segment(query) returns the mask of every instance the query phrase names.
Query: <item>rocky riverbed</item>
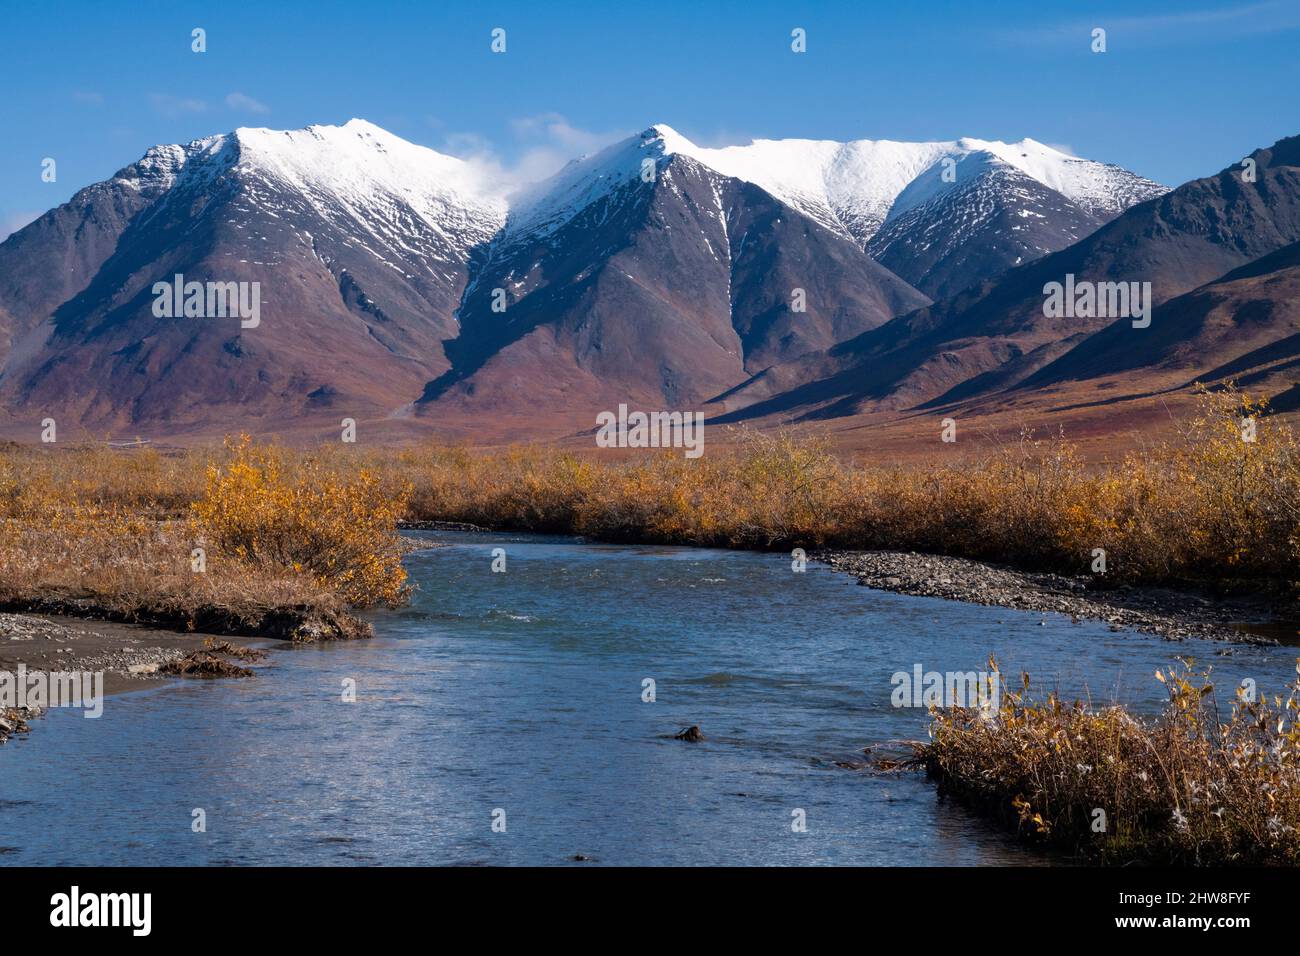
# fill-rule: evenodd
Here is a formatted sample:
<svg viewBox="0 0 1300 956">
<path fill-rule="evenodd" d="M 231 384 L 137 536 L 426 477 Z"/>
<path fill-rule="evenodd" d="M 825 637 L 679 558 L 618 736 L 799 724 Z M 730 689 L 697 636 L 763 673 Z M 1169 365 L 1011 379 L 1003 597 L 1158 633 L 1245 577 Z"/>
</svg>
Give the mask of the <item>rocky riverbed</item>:
<svg viewBox="0 0 1300 956">
<path fill-rule="evenodd" d="M 872 551 L 822 551 L 811 556 L 838 570 L 853 574 L 864 585 L 885 591 L 1070 616 L 1107 622 L 1113 630 L 1128 629 L 1157 634 L 1172 641 L 1192 637 L 1276 644 L 1269 631 L 1288 631 L 1276 622 L 1274 610 L 1263 598 L 1224 598 L 1207 594 L 1160 588 L 1122 586 L 1103 589 L 1093 577 L 1022 571 L 960 558 L 904 552 Z"/>
<path fill-rule="evenodd" d="M 104 673 L 103 693 L 110 694 L 143 688 L 160 678 L 159 669 L 167 663 L 177 661 L 201 649 L 209 635 L 161 630 L 110 622 L 55 617 L 50 615 L 0 613 L 0 671 L 15 673 L 20 664 L 28 671 Z M 4 708 L 0 702 L 0 742 L 26 729 L 26 722 L 40 714 L 36 711 L 19 708 Z"/>
</svg>

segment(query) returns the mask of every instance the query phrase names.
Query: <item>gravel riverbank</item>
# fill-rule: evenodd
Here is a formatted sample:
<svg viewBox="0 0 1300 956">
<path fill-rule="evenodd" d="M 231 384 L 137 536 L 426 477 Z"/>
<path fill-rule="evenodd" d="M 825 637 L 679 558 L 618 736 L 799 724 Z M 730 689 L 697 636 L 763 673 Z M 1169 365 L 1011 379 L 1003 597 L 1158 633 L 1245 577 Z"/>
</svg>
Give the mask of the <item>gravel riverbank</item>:
<svg viewBox="0 0 1300 956">
<path fill-rule="evenodd" d="M 162 678 L 157 675 L 159 666 L 201 649 L 209 634 L 161 630 L 112 622 L 34 614 L 0 613 L 0 672 L 16 673 L 20 664 L 29 672 L 62 672 L 103 673 L 103 691 L 106 696 L 146 687 Z M 9 736 L 24 729 L 27 720 L 38 715 L 32 711 L 0 714 L 0 744 Z"/>
<path fill-rule="evenodd" d="M 1224 598 L 1202 593 L 1161 588 L 1123 586 L 1101 589 L 1093 577 L 1022 571 L 960 558 L 904 552 L 826 550 L 810 556 L 856 577 L 862 585 L 891 592 L 1063 615 L 1108 622 L 1114 630 L 1129 629 L 1152 633 L 1174 641 L 1191 637 L 1276 644 L 1271 632 L 1296 632 L 1277 623 L 1275 610 L 1265 599 L 1249 597 Z"/>
</svg>

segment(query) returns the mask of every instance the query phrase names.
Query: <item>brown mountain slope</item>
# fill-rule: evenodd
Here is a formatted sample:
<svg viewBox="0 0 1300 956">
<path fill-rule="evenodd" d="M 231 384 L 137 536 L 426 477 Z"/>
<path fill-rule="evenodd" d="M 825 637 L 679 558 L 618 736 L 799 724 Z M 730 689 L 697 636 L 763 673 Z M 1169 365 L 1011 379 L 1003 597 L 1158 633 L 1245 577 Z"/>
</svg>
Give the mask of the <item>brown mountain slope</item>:
<svg viewBox="0 0 1300 956">
<path fill-rule="evenodd" d="M 138 162 L 116 173 L 111 180 L 82 189 L 68 202 L 50 211 L 0 244 L 0 361 L 8 353 L 12 345 L 62 304 L 84 290 L 113 252 L 123 232 L 136 217 L 170 189 L 191 156 L 201 153 L 209 145 L 202 142 L 185 147 L 155 147 Z"/>
<path fill-rule="evenodd" d="M 1097 332 L 1021 383 L 1020 390 L 1042 389 L 1068 382 L 1097 379 L 1104 388 L 1107 380 L 1142 370 L 1147 391 L 1154 376 L 1174 372 L 1180 385 L 1195 380 L 1211 382 L 1231 377 L 1247 385 L 1275 375 L 1300 380 L 1300 243 L 1294 243 L 1156 308 L 1150 329 L 1136 330 L 1119 321 Z"/>
<path fill-rule="evenodd" d="M 722 176 L 687 156 L 663 155 L 654 129 L 565 172 L 570 182 L 550 186 L 552 195 L 586 194 L 590 183 L 603 183 L 592 202 L 578 202 L 555 214 L 554 230 L 512 229 L 474 266 L 472 283 L 458 313 L 462 332 L 447 348 L 453 369 L 427 387 L 418 413 L 433 420 L 525 410 L 538 415 L 560 412 L 590 426 L 596 412 L 628 400 L 662 408 L 691 406 L 746 379 L 756 369 L 834 344 L 927 301 L 925 297 L 864 254 L 854 242 L 833 232 L 751 184 Z M 644 157 L 655 163 L 650 182 L 640 176 Z M 504 311 L 492 311 L 497 289 L 505 293 Z M 796 288 L 805 309 L 796 308 Z"/>
<path fill-rule="evenodd" d="M 767 371 L 718 399 L 727 420 L 773 416 L 792 419 L 835 417 L 872 409 L 901 409 L 963 400 L 1016 385 L 1110 322 L 1111 318 L 1052 318 L 1044 314 L 1044 286 L 1073 274 L 1077 280 L 1150 282 L 1153 301 L 1161 303 L 1300 239 L 1300 137 L 1292 137 L 1251 155 L 1257 166 L 1256 182 L 1244 182 L 1240 164 L 1132 208 L 1075 245 L 929 307 L 897 319 L 831 349 Z"/>
<path fill-rule="evenodd" d="M 82 256 L 80 240 L 60 224 L 98 214 L 101 192 L 116 195 L 132 215 L 110 221 L 121 230 L 95 247 L 104 255 L 91 280 L 63 302 L 63 288 L 11 298 L 10 312 L 25 318 L 0 370 L 0 401 L 16 418 L 46 417 L 98 431 L 143 427 L 154 433 L 204 429 L 275 429 L 298 421 L 383 415 L 410 402 L 428 379 L 448 367 L 441 342 L 455 334 L 454 310 L 465 281 L 468 251 L 491 237 L 504 217 L 445 186 L 460 162 L 410 145 L 360 120 L 341 127 L 315 127 L 288 133 L 247 129 L 188 146 L 187 160 L 140 209 L 128 205 L 138 193 L 119 178 L 89 192 L 94 206 L 80 198 L 52 212 L 3 246 L 6 253 L 36 241 L 53 256 Z M 237 317 L 157 316 L 153 286 L 179 274 L 188 282 L 247 283 L 260 289 L 260 322 L 246 328 Z"/>
</svg>

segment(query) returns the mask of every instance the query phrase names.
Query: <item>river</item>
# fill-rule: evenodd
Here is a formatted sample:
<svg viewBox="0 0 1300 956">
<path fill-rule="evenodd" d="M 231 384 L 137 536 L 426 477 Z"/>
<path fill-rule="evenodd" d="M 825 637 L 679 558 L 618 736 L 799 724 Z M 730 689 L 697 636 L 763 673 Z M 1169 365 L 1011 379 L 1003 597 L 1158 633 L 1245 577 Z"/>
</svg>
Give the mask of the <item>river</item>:
<svg viewBox="0 0 1300 956">
<path fill-rule="evenodd" d="M 410 607 L 374 614 L 375 640 L 275 650 L 257 680 L 176 681 L 110 699 L 98 721 L 57 710 L 36 722 L 29 736 L 0 747 L 0 864 L 270 864 L 554 864 L 591 865 L 800 864 L 934 865 L 1053 864 L 1055 858 L 1024 847 L 948 801 L 919 773 L 881 775 L 836 765 L 861 761 L 861 748 L 925 736 L 926 711 L 891 706 L 892 676 L 897 671 L 979 671 L 993 652 L 1008 675 L 1028 669 L 1036 684 L 1152 712 L 1163 698 L 1152 672 L 1182 654 L 1212 665 L 1224 698 L 1243 676 L 1274 692 L 1294 673 L 1296 648 L 1170 642 L 1093 622 L 872 591 L 817 563 L 795 574 L 788 556 L 668 547 L 600 545 L 544 536 L 452 534 L 448 547 L 414 553 L 406 562 L 418 590 Z M 706 738 L 698 744 L 671 739 L 673 733 L 696 723 Z M 505 551 L 506 572 L 491 571 L 495 548 Z M 355 680 L 355 703 L 343 698 Z"/>
</svg>

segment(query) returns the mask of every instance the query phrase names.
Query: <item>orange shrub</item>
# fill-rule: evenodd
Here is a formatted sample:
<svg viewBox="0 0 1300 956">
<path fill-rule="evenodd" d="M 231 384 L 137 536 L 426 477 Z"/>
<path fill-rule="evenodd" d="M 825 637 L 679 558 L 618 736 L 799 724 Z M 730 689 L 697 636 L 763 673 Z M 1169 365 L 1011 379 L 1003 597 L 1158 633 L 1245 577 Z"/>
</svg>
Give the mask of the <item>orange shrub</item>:
<svg viewBox="0 0 1300 956">
<path fill-rule="evenodd" d="M 227 463 L 208 467 L 206 490 L 192 508 L 194 535 L 207 545 L 209 561 L 233 561 L 257 571 L 306 573 L 320 586 L 336 592 L 355 607 L 400 603 L 406 596 L 406 575 L 400 560 L 401 551 L 395 525 L 404 508 L 408 488 L 386 480 L 364 466 L 351 474 L 314 456 L 289 456 L 278 450 L 254 446 L 246 437 L 229 445 L 231 456 Z"/>
</svg>

